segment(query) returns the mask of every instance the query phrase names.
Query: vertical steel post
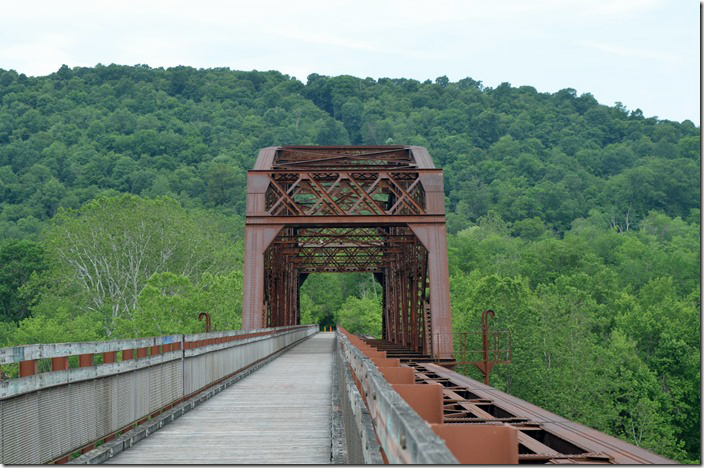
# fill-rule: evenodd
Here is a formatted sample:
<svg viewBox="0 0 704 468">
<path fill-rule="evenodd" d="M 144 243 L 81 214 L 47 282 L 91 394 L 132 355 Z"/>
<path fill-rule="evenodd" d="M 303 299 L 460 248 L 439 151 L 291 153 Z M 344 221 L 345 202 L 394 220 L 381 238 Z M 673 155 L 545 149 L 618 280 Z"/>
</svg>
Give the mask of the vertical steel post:
<svg viewBox="0 0 704 468">
<path fill-rule="evenodd" d="M 450 305 L 449 270 L 447 251 L 447 237 L 445 225 L 415 224 L 409 224 L 410 227 L 428 251 L 428 274 L 430 282 L 431 329 L 434 336 L 450 336 L 452 332 L 452 321 Z M 432 354 L 436 359 L 450 359 L 452 355 L 453 345 L 451 340 L 434 340 Z"/>
<path fill-rule="evenodd" d="M 29 376 L 37 374 L 38 370 L 38 363 L 36 359 L 32 360 L 21 361 L 19 365 L 19 376 L 22 377 Z"/>
<path fill-rule="evenodd" d="M 79 367 L 90 367 L 94 365 L 94 355 L 92 354 L 82 354 L 80 355 L 79 356 Z"/>
<path fill-rule="evenodd" d="M 488 329 L 488 316 L 496 317 L 493 310 L 485 310 L 482 315 L 482 335 L 483 357 L 483 367 L 482 371 L 484 375 L 484 379 L 483 380 L 486 385 L 490 385 L 489 375 L 491 371 L 489 361 Z"/>
<path fill-rule="evenodd" d="M 53 358 L 52 359 L 52 371 L 56 371 L 67 370 L 69 367 L 68 357 L 55 357 Z"/>
</svg>

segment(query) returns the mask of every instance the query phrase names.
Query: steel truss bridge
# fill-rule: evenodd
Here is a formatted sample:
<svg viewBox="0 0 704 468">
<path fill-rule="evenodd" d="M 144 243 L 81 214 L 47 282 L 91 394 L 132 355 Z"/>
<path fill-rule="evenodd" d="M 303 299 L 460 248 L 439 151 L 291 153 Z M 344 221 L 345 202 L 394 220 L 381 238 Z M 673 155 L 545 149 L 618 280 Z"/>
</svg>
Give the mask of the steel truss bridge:
<svg viewBox="0 0 704 468">
<path fill-rule="evenodd" d="M 422 353 L 449 360 L 452 356 L 452 340 L 433 340 L 433 335 L 444 336 L 452 332 L 442 170 L 435 168 L 426 148 L 397 146 L 377 147 L 314 147 L 292 146 L 266 148 L 260 151 L 254 169 L 247 175 L 247 213 L 245 233 L 245 290 L 243 320 L 245 328 L 294 325 L 300 322 L 299 289 L 310 273 L 371 272 L 383 288 L 383 338 Z"/>
<path fill-rule="evenodd" d="M 290 146 L 261 149 L 254 170 L 248 172 L 243 330 L 212 332 L 115 341 L 26 345 L 0 349 L 0 367 L 18 367 L 19 378 L 0 380 L 0 460 L 5 464 L 73 463 L 166 464 L 350 463 L 500 464 L 668 464 L 672 461 L 557 415 L 451 370 L 465 351 L 452 331 L 442 175 L 424 148 L 408 146 L 360 147 L 320 147 Z M 354 335 L 339 327 L 333 332 L 320 332 L 318 325 L 300 325 L 299 289 L 310 273 L 340 273 L 371 272 L 383 288 L 383 338 Z"/>
</svg>

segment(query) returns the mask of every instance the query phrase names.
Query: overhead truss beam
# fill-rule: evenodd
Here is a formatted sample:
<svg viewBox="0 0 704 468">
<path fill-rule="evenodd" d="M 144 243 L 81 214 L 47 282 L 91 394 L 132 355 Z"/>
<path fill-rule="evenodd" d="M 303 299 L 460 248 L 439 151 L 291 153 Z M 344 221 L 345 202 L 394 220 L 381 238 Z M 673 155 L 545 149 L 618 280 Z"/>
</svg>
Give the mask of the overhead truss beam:
<svg viewBox="0 0 704 468">
<path fill-rule="evenodd" d="M 245 277 L 245 297 L 243 309 L 243 327 L 250 328 L 298 324 L 300 320 L 299 288 L 310 273 L 371 272 L 383 288 L 383 337 L 390 341 L 439 358 L 449 358 L 452 354 L 452 343 L 433 343 L 434 333 L 450 332 L 451 328 L 442 171 L 434 168 L 425 148 L 396 146 L 384 147 L 299 147 L 266 148 L 261 150 L 254 170 L 248 172 Z"/>
</svg>

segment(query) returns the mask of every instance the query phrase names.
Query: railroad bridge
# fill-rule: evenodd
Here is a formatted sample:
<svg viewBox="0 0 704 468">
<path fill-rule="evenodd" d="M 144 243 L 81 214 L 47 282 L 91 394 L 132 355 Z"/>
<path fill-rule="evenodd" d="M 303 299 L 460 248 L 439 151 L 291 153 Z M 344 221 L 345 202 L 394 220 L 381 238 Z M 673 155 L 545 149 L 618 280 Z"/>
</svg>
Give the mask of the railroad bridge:
<svg viewBox="0 0 704 468">
<path fill-rule="evenodd" d="M 452 356 L 452 340 L 434 338 L 447 337 L 452 332 L 443 179 L 442 170 L 435 168 L 426 148 L 397 146 L 377 147 L 268 147 L 260 151 L 254 169 L 247 174 L 247 213 L 245 233 L 245 291 L 243 313 L 244 328 L 299 324 L 299 288 L 310 273 L 372 272 L 383 288 L 382 336 L 386 341 L 448 361 Z"/>
<path fill-rule="evenodd" d="M 70 463 L 165 464 L 352 463 L 501 464 L 522 463 L 666 464 L 672 461 L 564 418 L 451 370 L 461 359 L 452 334 L 442 171 L 435 168 L 426 148 L 408 146 L 360 147 L 322 147 L 292 146 L 261 149 L 254 169 L 248 172 L 243 330 L 84 343 L 33 344 L 0 349 L 0 366 L 18 366 L 19 378 L 0 380 L 0 460 L 5 464 Z M 320 331 L 317 325 L 300 324 L 299 289 L 309 274 L 371 272 L 383 289 L 383 326 L 381 339 L 351 334 L 339 326 L 335 331 Z M 485 346 L 484 371 L 489 370 Z"/>
</svg>

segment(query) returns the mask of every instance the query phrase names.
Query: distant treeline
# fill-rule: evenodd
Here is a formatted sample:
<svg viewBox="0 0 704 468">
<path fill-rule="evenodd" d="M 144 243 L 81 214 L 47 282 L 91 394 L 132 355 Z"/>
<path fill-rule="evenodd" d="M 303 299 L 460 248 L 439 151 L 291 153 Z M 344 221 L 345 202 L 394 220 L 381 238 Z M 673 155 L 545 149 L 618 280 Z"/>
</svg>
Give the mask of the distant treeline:
<svg viewBox="0 0 704 468">
<path fill-rule="evenodd" d="M 281 73 L 181 67 L 157 70 L 144 66 L 98 66 L 91 68 L 63 68 L 50 76 L 33 78 L 0 69 L 0 346 L 25 343 L 91 340 L 201 331 L 196 313 L 209 310 L 217 330 L 241 326 L 242 256 L 246 176 L 260 147 L 291 144 L 425 145 L 444 172 L 449 235 L 453 320 L 456 332 L 477 330 L 482 309 L 493 308 L 498 316 L 491 326 L 512 330 L 514 363 L 495 367 L 493 383 L 519 397 L 682 462 L 700 462 L 700 129 L 692 123 L 645 118 L 640 110 L 599 104 L 589 93 L 579 95 L 572 89 L 543 94 L 528 86 L 513 88 L 506 82 L 492 89 L 470 78 L 451 83 L 446 77 L 426 81 L 310 75 L 306 84 Z M 370 275 L 312 275 L 302 287 L 303 320 L 341 324 L 352 331 L 380 334 L 381 291 Z"/>
</svg>

